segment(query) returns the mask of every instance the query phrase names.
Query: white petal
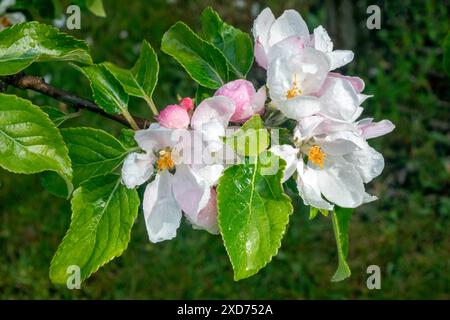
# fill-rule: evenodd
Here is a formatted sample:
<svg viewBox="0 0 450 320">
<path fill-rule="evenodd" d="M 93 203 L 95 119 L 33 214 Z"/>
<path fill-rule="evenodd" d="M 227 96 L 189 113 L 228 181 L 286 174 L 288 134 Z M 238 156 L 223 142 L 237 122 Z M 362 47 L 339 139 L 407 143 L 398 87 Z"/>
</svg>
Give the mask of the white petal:
<svg viewBox="0 0 450 320">
<path fill-rule="evenodd" d="M 176 167 L 176 172 L 173 178 L 173 192 L 176 200 L 181 208 L 189 218 L 192 221 L 196 222 L 199 213 L 207 204 L 209 200 L 211 187 L 206 180 L 203 179 L 192 171 L 187 165 L 180 165 Z"/>
<path fill-rule="evenodd" d="M 174 141 L 173 132 L 174 134 L 174 129 L 168 128 L 163 127 L 158 124 L 154 123 L 148 129 L 136 131 L 135 135 L 135 139 L 139 146 L 148 153 L 152 153 L 156 150 L 175 145 L 177 141 Z"/>
<path fill-rule="evenodd" d="M 344 156 L 346 160 L 353 164 L 360 174 L 362 179 L 364 183 L 369 183 L 371 180 L 380 175 L 384 168 L 384 159 L 381 153 L 380 153 L 371 147 L 368 147 L 363 149 L 355 151 L 351 153 Z"/>
<path fill-rule="evenodd" d="M 282 56 L 285 57 L 296 55 L 301 53 L 305 46 L 304 41 L 300 38 L 296 36 L 292 36 L 277 43 L 271 47 L 267 57 L 269 63 L 277 58 Z"/>
<path fill-rule="evenodd" d="M 191 168 L 192 171 L 206 181 L 210 186 L 214 186 L 217 185 L 218 181 L 222 174 L 225 167 L 221 164 L 211 164 L 213 165 L 209 165 L 196 167 Z"/>
<path fill-rule="evenodd" d="M 293 10 L 286 10 L 272 25 L 270 29 L 269 38 L 269 45 L 271 46 L 282 40 L 283 40 L 291 36 L 295 36 L 309 38 L 309 33 L 307 25 L 301 16 L 297 11 Z"/>
<path fill-rule="evenodd" d="M 219 230 L 217 216 L 217 194 L 215 190 L 211 187 L 211 195 L 208 203 L 205 208 L 202 209 L 199 213 L 196 222 L 190 221 L 195 229 L 205 230 L 212 234 L 219 234 Z"/>
<path fill-rule="evenodd" d="M 314 29 L 314 45 L 315 49 L 316 49 L 323 52 L 329 52 L 333 51 L 333 43 L 327 32 L 323 27 L 324 26 L 320 26 Z"/>
<path fill-rule="evenodd" d="M 256 43 L 258 41 L 266 52 L 268 49 L 268 42 L 269 32 L 272 25 L 275 21 L 275 18 L 270 8 L 265 8 L 257 17 L 254 22 L 252 31 Z"/>
<path fill-rule="evenodd" d="M 320 101 L 318 98 L 311 96 L 299 96 L 294 98 L 278 102 L 274 101 L 275 106 L 288 118 L 296 120 L 299 120 L 305 117 L 311 116 L 319 112 L 320 108 Z"/>
<path fill-rule="evenodd" d="M 122 170 L 122 181 L 127 188 L 132 189 L 140 185 L 149 180 L 153 172 L 153 164 L 155 160 L 154 155 L 147 153 L 142 154 L 140 153 L 130 153 L 125 159 L 123 163 Z"/>
<path fill-rule="evenodd" d="M 289 145 L 275 145 L 271 147 L 270 151 L 274 154 L 280 157 L 284 160 L 286 161 L 286 166 L 284 171 L 284 175 L 282 181 L 283 183 L 289 179 L 295 171 L 297 166 L 298 158 L 298 154 L 299 150 Z"/>
<path fill-rule="evenodd" d="M 351 131 L 337 131 L 316 139 L 315 140 L 317 144 L 321 147 L 326 155 L 343 155 L 351 153 L 359 149 L 367 148 L 368 145 L 365 139 L 355 132 Z"/>
<path fill-rule="evenodd" d="M 360 106 L 364 101 L 366 101 L 368 99 L 373 97 L 373 95 L 358 94 L 358 98 Z"/>
<path fill-rule="evenodd" d="M 173 195 L 172 188 L 172 175 L 166 170 L 165 170 L 158 174 L 157 174 L 154 181 L 147 185 L 144 195 L 143 204 L 143 208 L 147 230 L 150 241 L 155 243 L 174 238 L 179 227 L 182 215 L 181 209 L 178 204 Z"/>
<path fill-rule="evenodd" d="M 371 195 L 367 193 L 365 193 L 364 196 L 363 203 L 368 203 L 378 200 L 378 197 L 376 196 Z"/>
<path fill-rule="evenodd" d="M 321 109 L 320 113 L 327 117 L 338 120 L 350 122 L 358 111 L 359 103 L 358 95 L 351 84 L 347 80 L 340 78 L 328 77 L 324 85 L 326 88 L 320 98 L 321 104 Z"/>
<path fill-rule="evenodd" d="M 258 39 L 254 41 L 256 42 L 255 43 L 254 52 L 255 60 L 258 64 L 260 66 L 265 69 L 269 68 L 268 67 L 268 59 L 267 54 L 263 46 Z"/>
<path fill-rule="evenodd" d="M 361 120 L 358 124 L 358 128 L 363 136 L 367 139 L 375 138 L 381 136 L 382 136 L 391 132 L 395 129 L 395 126 L 391 121 L 387 120 L 381 120 L 383 121 L 371 123 L 373 122 L 370 121 L 369 123 L 362 123 L 362 121 Z"/>
<path fill-rule="evenodd" d="M 329 210 L 333 210 L 334 206 L 322 198 L 318 182 L 318 177 L 315 171 L 309 168 L 304 166 L 303 161 L 299 161 L 297 167 L 298 176 L 297 181 L 297 186 L 299 193 L 303 200 L 305 205 L 310 205 L 316 208 L 320 209 Z"/>
<path fill-rule="evenodd" d="M 301 140 L 305 140 L 311 138 L 315 133 L 316 135 L 315 130 L 321 123 L 325 121 L 325 118 L 324 118 L 320 116 L 308 116 L 310 117 L 306 117 L 299 120 L 295 129 L 294 130 L 294 137 L 301 141 Z"/>
<path fill-rule="evenodd" d="M 327 200 L 345 208 L 355 208 L 363 203 L 365 192 L 363 182 L 358 172 L 353 165 L 344 161 L 340 161 L 338 157 L 333 157 L 330 162 L 332 166 L 327 166 L 323 169 L 317 168 L 312 169 L 316 171 L 318 178 L 318 182 L 321 192 Z"/>
<path fill-rule="evenodd" d="M 330 71 L 345 65 L 349 63 L 353 60 L 354 56 L 353 52 L 349 50 L 335 50 L 326 54 L 329 60 L 330 66 Z"/>
<path fill-rule="evenodd" d="M 345 76 L 339 73 L 331 72 L 328 74 L 330 77 L 343 78 L 349 81 L 354 88 L 357 93 L 361 93 L 364 89 L 365 88 L 365 84 L 363 80 L 359 77 L 351 76 Z"/>
<path fill-rule="evenodd" d="M 194 130 L 202 130 L 204 125 L 208 125 L 212 123 L 219 124 L 222 128 L 226 128 L 230 119 L 234 113 L 236 107 L 234 102 L 230 98 L 223 96 L 215 96 L 210 98 L 203 100 L 200 104 L 195 110 L 192 117 L 191 121 L 191 125 Z"/>
</svg>

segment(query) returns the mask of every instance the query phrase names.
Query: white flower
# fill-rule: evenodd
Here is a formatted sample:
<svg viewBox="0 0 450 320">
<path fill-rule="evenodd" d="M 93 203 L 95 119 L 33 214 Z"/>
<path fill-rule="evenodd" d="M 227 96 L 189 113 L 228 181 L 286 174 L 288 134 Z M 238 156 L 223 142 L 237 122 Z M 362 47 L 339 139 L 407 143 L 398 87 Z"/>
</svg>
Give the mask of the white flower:
<svg viewBox="0 0 450 320">
<path fill-rule="evenodd" d="M 321 209 L 332 210 L 334 204 L 348 208 L 354 208 L 376 199 L 365 192 L 364 184 L 369 182 L 380 174 L 384 167 L 384 160 L 381 154 L 368 145 L 364 137 L 360 135 L 358 125 L 332 121 L 320 116 L 313 116 L 300 120 L 295 130 L 295 147 L 289 145 L 273 146 L 270 151 L 287 161 L 283 181 L 287 180 L 293 173 L 297 172 L 297 185 L 299 193 L 305 204 Z M 383 127 L 388 128 L 384 122 Z"/>
<path fill-rule="evenodd" d="M 255 59 L 260 66 L 267 69 L 270 62 L 270 57 L 273 47 L 282 41 L 289 38 L 296 38 L 298 47 L 302 48 L 309 47 L 313 48 L 324 53 L 329 63 L 329 70 L 333 70 L 342 66 L 352 61 L 354 56 L 353 52 L 348 50 L 333 50 L 333 44 L 326 30 L 321 26 L 315 28 L 312 35 L 310 35 L 307 25 L 299 13 L 294 10 L 287 10 L 276 20 L 270 8 L 265 8 L 254 21 L 253 29 L 253 33 L 255 41 Z"/>
<path fill-rule="evenodd" d="M 219 140 L 223 146 L 220 136 L 224 134 L 229 121 L 234 112 L 234 103 L 226 97 L 214 97 L 205 100 L 196 108 L 191 120 L 191 127 L 195 130 L 187 130 L 162 127 L 158 124 L 152 124 L 148 129 L 137 131 L 135 135 L 135 139 L 139 146 L 146 153 L 132 153 L 127 156 L 122 167 L 122 181 L 129 188 L 133 188 L 144 183 L 150 179 L 156 170 L 155 179 L 145 188 L 143 207 L 148 234 L 151 242 L 158 242 L 171 239 L 176 236 L 183 212 L 196 229 L 203 229 L 213 233 L 218 233 L 216 201 L 214 188 L 224 168 L 222 164 L 198 162 L 198 155 L 193 148 L 193 138 L 200 137 L 205 145 L 214 144 L 215 152 L 223 147 L 219 145 Z M 204 155 L 200 154 L 201 161 Z M 208 136 L 208 140 L 202 139 Z M 203 151 L 203 147 L 197 150 Z"/>
</svg>

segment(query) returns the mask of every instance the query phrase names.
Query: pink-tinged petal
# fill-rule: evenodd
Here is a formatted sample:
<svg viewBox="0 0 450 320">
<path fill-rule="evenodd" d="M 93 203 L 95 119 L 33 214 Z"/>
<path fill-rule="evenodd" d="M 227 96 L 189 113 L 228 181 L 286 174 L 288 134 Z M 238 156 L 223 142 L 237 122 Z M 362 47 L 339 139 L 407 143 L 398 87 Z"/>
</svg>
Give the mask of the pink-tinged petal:
<svg viewBox="0 0 450 320">
<path fill-rule="evenodd" d="M 178 141 L 175 141 L 173 133 L 174 133 L 174 129 L 163 127 L 156 123 L 152 123 L 148 129 L 136 131 L 135 135 L 135 139 L 139 146 L 148 153 L 152 153 L 156 150 L 174 146 Z"/>
<path fill-rule="evenodd" d="M 259 42 L 261 46 L 264 51 L 268 50 L 268 42 L 269 32 L 272 25 L 275 21 L 275 18 L 270 8 L 265 8 L 257 17 L 254 21 L 252 32 L 255 40 L 255 42 Z"/>
<path fill-rule="evenodd" d="M 275 145 L 271 147 L 270 151 L 281 158 L 286 162 L 286 166 L 285 168 L 283 177 L 282 182 L 283 183 L 289 179 L 294 173 L 295 172 L 297 167 L 298 157 L 299 150 L 289 145 Z"/>
<path fill-rule="evenodd" d="M 217 216 L 217 194 L 214 188 L 211 188 L 210 193 L 210 197 L 208 203 L 205 208 L 204 208 L 199 212 L 196 222 L 191 221 L 194 229 L 205 230 L 212 234 L 219 234 L 219 230 Z"/>
<path fill-rule="evenodd" d="M 286 10 L 272 25 L 270 29 L 269 36 L 269 45 L 271 46 L 289 37 L 294 36 L 309 38 L 309 31 L 307 25 L 301 16 L 297 11 L 293 10 Z"/>
<path fill-rule="evenodd" d="M 179 105 L 169 105 L 162 110 L 161 110 L 159 114 L 156 118 L 160 125 L 167 128 L 182 129 L 187 129 L 190 122 L 190 118 L 187 110 Z"/>
<path fill-rule="evenodd" d="M 296 36 L 292 36 L 277 43 L 273 46 L 271 48 L 268 55 L 268 61 L 269 63 L 274 60 L 282 56 L 286 57 L 295 55 L 300 54 L 305 47 L 304 40 Z"/>
<path fill-rule="evenodd" d="M 334 51 L 327 53 L 326 54 L 329 60 L 330 66 L 330 71 L 343 66 L 349 63 L 353 60 L 354 56 L 353 52 L 349 50 L 334 50 Z"/>
<path fill-rule="evenodd" d="M 342 78 L 328 77 L 322 89 L 325 92 L 320 96 L 321 106 L 320 114 L 335 120 L 351 122 L 358 111 L 359 103 L 358 95 L 350 82 Z"/>
<path fill-rule="evenodd" d="M 153 164 L 155 160 L 154 154 L 146 153 L 130 153 L 125 159 L 122 166 L 122 173 L 121 175 L 123 184 L 128 188 L 132 189 L 148 181 L 153 173 Z"/>
<path fill-rule="evenodd" d="M 148 235 L 151 242 L 155 243 L 174 238 L 179 227 L 182 215 L 181 209 L 173 196 L 172 187 L 172 175 L 166 170 L 165 170 L 158 174 L 157 174 L 154 181 L 147 185 L 144 195 L 143 204 L 143 208 Z"/>
<path fill-rule="evenodd" d="M 355 208 L 361 205 L 363 202 L 365 194 L 364 185 L 359 173 L 353 165 L 338 157 L 328 157 L 329 159 L 330 166 L 323 168 L 325 169 L 317 168 L 311 169 L 316 171 L 317 179 L 320 190 L 324 197 L 329 201 L 341 207 L 348 208 Z"/>
<path fill-rule="evenodd" d="M 318 98 L 310 96 L 299 96 L 294 98 L 282 101 L 274 101 L 275 106 L 289 119 L 299 120 L 305 117 L 311 116 L 319 112 L 320 108 L 320 101 Z"/>
<path fill-rule="evenodd" d="M 180 100 L 179 105 L 187 111 L 189 111 L 188 112 L 193 110 L 195 106 L 193 99 L 189 97 L 186 97 Z"/>
<path fill-rule="evenodd" d="M 367 139 L 375 138 L 381 136 L 382 136 L 391 132 L 395 129 L 395 126 L 391 121 L 387 120 L 383 120 L 379 122 L 376 122 L 362 123 L 363 120 L 358 123 L 358 129 L 359 129 L 362 136 Z"/>
<path fill-rule="evenodd" d="M 268 67 L 268 58 L 265 50 L 263 46 L 259 40 L 259 38 L 258 37 L 255 43 L 254 52 L 255 60 L 259 66 L 260 66 L 265 69 L 269 68 Z"/>
<path fill-rule="evenodd" d="M 313 32 L 314 32 L 314 48 L 320 51 L 325 52 L 332 52 L 333 50 L 333 43 L 327 32 L 323 27 L 324 26 L 320 26 L 316 28 L 315 28 Z"/>
<path fill-rule="evenodd" d="M 201 132 L 203 126 L 208 124 L 215 123 L 219 125 L 224 128 L 226 128 L 231 118 L 235 111 L 236 107 L 234 101 L 227 97 L 223 96 L 215 96 L 210 98 L 203 100 L 200 104 L 195 110 L 191 119 L 191 125 L 194 130 L 200 130 Z"/>
<path fill-rule="evenodd" d="M 251 105 L 252 103 L 252 109 L 254 115 L 256 113 L 261 115 L 264 113 L 265 109 L 265 103 L 267 99 L 267 91 L 265 86 L 262 86 L 256 93 L 252 100 Z"/>
<path fill-rule="evenodd" d="M 180 165 L 176 167 L 176 171 L 173 180 L 173 191 L 175 199 L 186 215 L 192 221 L 196 221 L 198 213 L 208 204 L 210 193 L 210 186 L 206 181 L 196 174 L 186 165 Z"/>
<path fill-rule="evenodd" d="M 350 83 L 353 87 L 357 93 L 361 93 L 364 89 L 365 88 L 365 84 L 363 80 L 361 78 L 353 76 L 345 76 L 339 73 L 331 72 L 327 75 L 330 77 L 341 78 L 345 79 L 350 82 Z"/>
<path fill-rule="evenodd" d="M 300 197 L 302 198 L 305 205 L 309 205 L 316 208 L 326 210 L 333 210 L 333 205 L 323 199 L 319 186 L 316 171 L 305 166 L 302 160 L 297 163 L 297 186 L 299 193 Z"/>
</svg>

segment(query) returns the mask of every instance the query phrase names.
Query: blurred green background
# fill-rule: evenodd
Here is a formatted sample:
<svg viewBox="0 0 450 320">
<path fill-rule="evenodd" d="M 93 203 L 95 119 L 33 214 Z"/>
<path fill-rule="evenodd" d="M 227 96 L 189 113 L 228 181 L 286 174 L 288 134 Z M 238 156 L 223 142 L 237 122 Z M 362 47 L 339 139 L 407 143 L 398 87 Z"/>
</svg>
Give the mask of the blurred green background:
<svg viewBox="0 0 450 320">
<path fill-rule="evenodd" d="M 366 93 L 375 96 L 364 103 L 365 115 L 371 115 L 377 120 L 388 118 L 398 126 L 390 135 L 373 140 L 371 144 L 385 155 L 386 167 L 382 175 L 369 185 L 368 191 L 380 197 L 378 201 L 357 209 L 351 223 L 349 263 L 353 273 L 351 278 L 339 283 L 331 283 L 330 279 L 337 265 L 335 242 L 330 219 L 323 216 L 308 222 L 307 213 L 300 205 L 292 218 L 280 252 L 266 268 L 250 279 L 233 282 L 231 267 L 220 237 L 196 231 L 184 222 L 176 239 L 156 245 L 149 244 L 141 212 L 134 228 L 128 250 L 122 256 L 105 266 L 82 285 L 82 289 L 73 291 L 51 284 L 48 277 L 49 263 L 70 222 L 70 202 L 52 196 L 41 186 L 39 176 L 14 175 L 0 169 L 0 298 L 5 299 L 242 299 L 450 299 L 450 198 L 449 193 L 450 151 L 450 92 L 449 79 L 444 72 L 442 43 L 449 29 L 449 8 L 445 1 L 311 1 L 246 1 L 240 0 L 210 1 L 202 0 L 104 1 L 108 17 L 104 19 L 83 12 L 81 31 L 67 31 L 90 42 L 95 61 L 109 60 L 123 67 L 131 67 L 137 57 L 140 42 L 144 37 L 158 50 L 162 35 L 176 20 L 183 20 L 195 29 L 199 28 L 199 14 L 208 5 L 212 5 L 226 21 L 249 32 L 255 15 L 269 5 L 277 16 L 285 9 L 293 8 L 301 13 L 311 29 L 321 24 L 329 30 L 337 48 L 355 50 L 355 60 L 341 72 L 361 76 L 366 82 Z M 158 51 L 161 68 L 155 99 L 160 108 L 176 101 L 176 95 L 194 96 L 196 86 L 173 59 Z M 46 75 L 52 84 L 88 97 L 90 93 L 87 81 L 69 66 L 62 64 L 39 64 L 27 72 L 37 75 Z M 82 117 L 66 122 L 65 126 L 91 125 L 115 133 L 121 128 L 114 123 L 85 112 Z M 382 290 L 368 290 L 366 286 L 366 268 L 374 263 L 382 269 Z M 382 18 L 380 31 L 366 29 L 367 6 L 379 2 Z M 58 106 L 57 102 L 30 92 L 17 92 L 37 103 Z M 135 114 L 150 117 L 141 101 L 132 99 L 129 106 Z M 256 65 L 250 75 L 252 81 L 261 85 L 265 74 Z"/>
</svg>

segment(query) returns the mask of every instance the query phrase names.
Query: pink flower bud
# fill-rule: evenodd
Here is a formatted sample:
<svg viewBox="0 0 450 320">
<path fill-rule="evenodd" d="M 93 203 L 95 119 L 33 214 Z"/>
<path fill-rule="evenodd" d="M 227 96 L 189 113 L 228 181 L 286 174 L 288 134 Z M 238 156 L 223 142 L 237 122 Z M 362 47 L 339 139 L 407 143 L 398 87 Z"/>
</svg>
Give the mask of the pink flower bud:
<svg viewBox="0 0 450 320">
<path fill-rule="evenodd" d="M 187 129 L 189 125 L 190 121 L 189 115 L 186 109 L 178 105 L 168 105 L 167 107 L 160 111 L 159 115 L 156 118 L 160 125 L 167 128 L 183 129 Z"/>
<path fill-rule="evenodd" d="M 187 98 L 183 98 L 179 103 L 179 105 L 189 112 L 190 111 L 194 109 L 195 105 L 193 99 L 186 97 Z"/>
<path fill-rule="evenodd" d="M 235 112 L 230 120 L 233 122 L 244 122 L 256 113 L 262 113 L 264 110 L 264 106 L 266 98 L 266 92 L 264 87 L 256 92 L 252 83 L 246 80 L 240 79 L 227 83 L 216 91 L 215 96 L 226 96 L 235 102 L 236 106 Z"/>
</svg>

